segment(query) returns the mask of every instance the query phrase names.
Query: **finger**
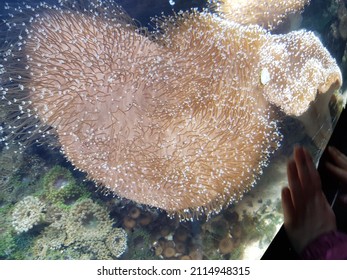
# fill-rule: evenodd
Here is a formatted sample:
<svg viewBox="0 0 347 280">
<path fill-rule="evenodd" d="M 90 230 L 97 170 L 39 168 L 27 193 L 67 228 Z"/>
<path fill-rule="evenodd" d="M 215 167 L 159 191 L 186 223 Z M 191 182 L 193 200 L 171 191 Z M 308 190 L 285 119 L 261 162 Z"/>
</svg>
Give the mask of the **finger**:
<svg viewBox="0 0 347 280">
<path fill-rule="evenodd" d="M 347 194 L 344 194 L 339 197 L 339 198 L 342 203 L 347 206 Z"/>
<path fill-rule="evenodd" d="M 296 211 L 300 212 L 303 206 L 303 196 L 302 189 L 297 169 L 296 163 L 294 160 L 290 160 L 287 165 L 287 169 L 288 183 L 291 195 L 292 202 L 296 210 Z"/>
<path fill-rule="evenodd" d="M 296 165 L 298 175 L 302 189 L 302 195 L 304 195 L 304 199 L 306 197 L 307 189 L 311 184 L 311 180 L 307 162 L 304 150 L 302 147 L 295 147 L 294 152 L 294 158 Z"/>
<path fill-rule="evenodd" d="M 333 163 L 326 162 L 326 167 L 331 173 L 337 177 L 340 182 L 344 185 L 343 188 L 346 189 L 347 189 L 347 170 L 341 168 L 337 166 L 332 164 Z"/>
<path fill-rule="evenodd" d="M 342 153 L 337 149 L 329 146 L 328 149 L 329 154 L 330 156 L 333 160 L 335 164 L 336 165 L 341 168 L 347 170 L 347 156 Z"/>
<path fill-rule="evenodd" d="M 289 227 L 295 223 L 295 210 L 292 199 L 291 193 L 289 188 L 288 187 L 284 187 L 286 188 L 283 188 L 281 194 L 282 200 L 282 207 L 283 211 L 284 221 L 285 226 L 289 226 Z"/>
<path fill-rule="evenodd" d="M 312 196 L 315 192 L 320 191 L 321 191 L 322 188 L 321 183 L 321 179 L 311 156 L 307 150 L 303 148 L 303 150 L 305 157 L 306 165 L 308 172 L 308 178 L 309 182 L 307 185 L 303 185 L 304 189 L 304 193 L 305 192 L 307 196 Z"/>
</svg>

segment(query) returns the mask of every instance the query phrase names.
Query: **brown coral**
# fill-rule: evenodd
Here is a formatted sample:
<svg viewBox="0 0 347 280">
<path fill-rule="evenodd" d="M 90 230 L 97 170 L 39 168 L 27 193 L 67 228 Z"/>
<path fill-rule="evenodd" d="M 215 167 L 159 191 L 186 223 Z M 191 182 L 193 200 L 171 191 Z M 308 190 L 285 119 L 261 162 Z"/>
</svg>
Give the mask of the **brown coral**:
<svg viewBox="0 0 347 280">
<path fill-rule="evenodd" d="M 221 254 L 227 254 L 232 252 L 235 246 L 234 241 L 228 236 L 219 241 L 218 249 Z"/>
<path fill-rule="evenodd" d="M 166 247 L 165 249 L 164 247 L 163 254 L 162 252 L 164 258 L 169 259 L 174 257 L 176 253 L 176 251 L 174 247 Z"/>
</svg>

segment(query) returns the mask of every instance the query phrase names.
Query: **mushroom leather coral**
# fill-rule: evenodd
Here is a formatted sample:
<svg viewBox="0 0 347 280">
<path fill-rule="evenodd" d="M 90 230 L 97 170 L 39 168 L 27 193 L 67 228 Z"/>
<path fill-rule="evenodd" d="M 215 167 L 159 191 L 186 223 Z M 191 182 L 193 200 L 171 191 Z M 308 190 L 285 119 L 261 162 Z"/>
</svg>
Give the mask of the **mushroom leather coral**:
<svg viewBox="0 0 347 280">
<path fill-rule="evenodd" d="M 238 199 L 252 186 L 278 139 L 276 125 L 271 119 L 269 106 L 261 94 L 255 94 L 254 89 L 259 86 L 258 51 L 266 37 L 265 31 L 260 28 L 250 28 L 224 22 L 209 14 L 186 14 L 181 20 L 178 32 L 167 32 L 156 43 L 124 26 L 118 27 L 106 20 L 73 13 L 64 12 L 45 15 L 32 26 L 26 48 L 33 77 L 28 84 L 32 106 L 42 122 L 55 128 L 64 154 L 79 169 L 87 172 L 89 176 L 122 197 L 164 209 L 170 212 L 178 212 L 187 209 L 218 210 L 231 201 Z M 237 51 L 248 48 L 248 54 Z M 86 30 L 78 26 L 90 26 Z M 248 55 L 256 59 L 252 60 L 247 59 Z"/>
</svg>

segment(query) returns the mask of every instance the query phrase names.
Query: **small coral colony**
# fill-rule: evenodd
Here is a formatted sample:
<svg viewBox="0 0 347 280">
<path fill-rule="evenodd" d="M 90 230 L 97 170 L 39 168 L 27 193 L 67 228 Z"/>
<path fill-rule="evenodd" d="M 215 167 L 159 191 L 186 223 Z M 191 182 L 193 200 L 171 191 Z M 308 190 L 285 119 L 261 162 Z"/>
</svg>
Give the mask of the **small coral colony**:
<svg viewBox="0 0 347 280">
<path fill-rule="evenodd" d="M 1 27 L 0 68 L 1 117 L 0 200 L 0 259 L 229 259 L 248 258 L 247 249 L 251 243 L 263 251 L 272 239 L 281 220 L 278 185 L 273 198 L 266 191 L 259 195 L 259 185 L 275 158 L 288 156 L 294 137 L 284 129 L 293 126 L 300 130 L 301 139 L 319 150 L 325 145 L 344 103 L 340 90 L 342 83 L 341 71 L 335 60 L 314 33 L 306 30 L 293 30 L 309 0 L 263 1 L 230 0 L 201 2 L 201 7 L 153 18 L 150 30 L 139 25 L 119 6 L 109 0 L 60 0 L 55 6 L 42 2 L 21 4 L 17 7 L 6 4 Z M 328 1 L 331 20 L 346 7 L 341 1 Z"/>
</svg>

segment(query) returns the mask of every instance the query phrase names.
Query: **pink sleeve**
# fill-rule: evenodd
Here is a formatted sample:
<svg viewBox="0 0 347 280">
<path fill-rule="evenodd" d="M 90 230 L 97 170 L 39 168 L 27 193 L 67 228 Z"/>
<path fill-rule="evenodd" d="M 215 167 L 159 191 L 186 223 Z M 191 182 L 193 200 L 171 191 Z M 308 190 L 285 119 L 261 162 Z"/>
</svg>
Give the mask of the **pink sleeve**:
<svg viewBox="0 0 347 280">
<path fill-rule="evenodd" d="M 311 260 L 315 259 L 328 260 L 347 259 L 347 234 L 342 233 L 337 231 L 333 231 L 324 234 L 320 236 L 313 241 L 305 248 L 301 254 L 302 259 L 311 259 Z"/>
</svg>

